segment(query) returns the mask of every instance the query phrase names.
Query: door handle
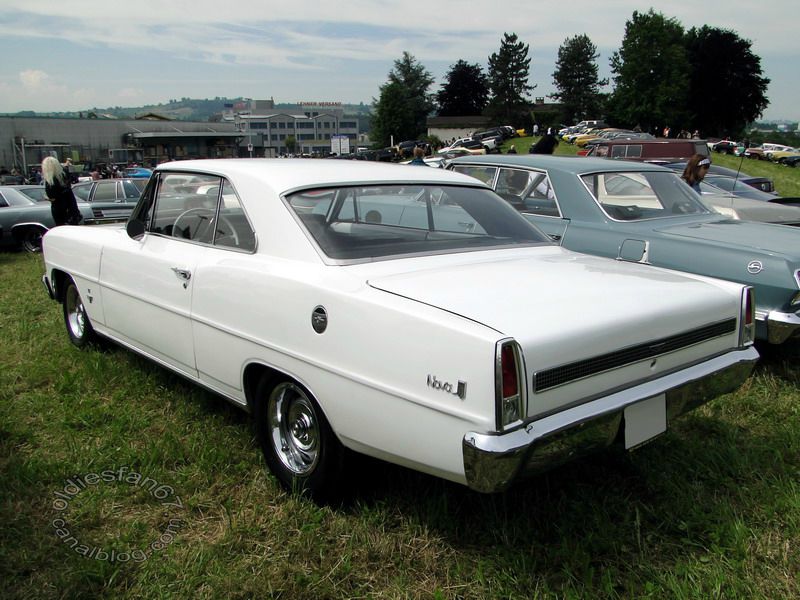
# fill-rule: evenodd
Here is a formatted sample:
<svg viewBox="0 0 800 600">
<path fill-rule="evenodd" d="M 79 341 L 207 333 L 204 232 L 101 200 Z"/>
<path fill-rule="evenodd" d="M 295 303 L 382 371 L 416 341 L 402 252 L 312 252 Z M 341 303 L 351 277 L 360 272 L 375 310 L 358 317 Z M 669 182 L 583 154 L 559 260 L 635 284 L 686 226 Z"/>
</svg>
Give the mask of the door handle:
<svg viewBox="0 0 800 600">
<path fill-rule="evenodd" d="M 191 278 L 191 272 L 190 270 L 177 267 L 172 267 L 171 269 L 179 279 L 183 280 L 184 282 L 188 282 Z"/>
<path fill-rule="evenodd" d="M 561 240 L 562 238 L 562 236 L 557 234 L 550 234 L 549 236 L 552 240 L 557 242 Z"/>
</svg>

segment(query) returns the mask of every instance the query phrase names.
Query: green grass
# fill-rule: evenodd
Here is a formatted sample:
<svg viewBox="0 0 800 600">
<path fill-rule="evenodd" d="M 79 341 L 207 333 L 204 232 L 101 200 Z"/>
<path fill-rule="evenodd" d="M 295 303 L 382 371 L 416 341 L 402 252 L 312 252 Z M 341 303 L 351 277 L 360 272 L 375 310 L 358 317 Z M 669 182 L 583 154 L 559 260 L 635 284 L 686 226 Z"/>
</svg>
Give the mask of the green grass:
<svg viewBox="0 0 800 600">
<path fill-rule="evenodd" d="M 119 348 L 79 351 L 68 343 L 58 306 L 47 298 L 40 284 L 41 256 L 0 253 L 0 290 L 4 361 L 0 377 L 0 574 L 4 598 L 627 598 L 796 598 L 800 596 L 800 371 L 796 355 L 771 353 L 739 392 L 716 400 L 682 419 L 670 432 L 633 454 L 610 451 L 567 466 L 496 496 L 479 495 L 461 487 L 383 463 L 362 460 L 352 503 L 321 507 L 283 492 L 263 465 L 247 416 L 224 401 Z M 57 494 L 70 478 L 124 467 L 170 489 L 167 505 L 144 487 L 116 480 L 86 487 L 58 511 Z M 118 553 L 144 549 L 164 535 L 165 545 L 138 563 L 85 558 L 61 541 L 52 522 L 60 517 L 80 543 Z"/>
<path fill-rule="evenodd" d="M 800 197 L 800 169 L 788 167 L 765 160 L 747 159 L 742 160 L 738 157 L 716 153 L 712 153 L 712 160 L 715 164 L 734 169 L 739 169 L 744 173 L 754 176 L 763 176 L 771 178 L 774 182 L 776 191 L 783 197 Z M 532 144 L 540 138 L 524 137 L 506 140 L 501 149 L 504 154 L 508 149 L 512 143 L 519 154 L 526 154 Z M 554 153 L 558 155 L 575 155 L 581 149 L 565 142 L 560 142 Z"/>
</svg>

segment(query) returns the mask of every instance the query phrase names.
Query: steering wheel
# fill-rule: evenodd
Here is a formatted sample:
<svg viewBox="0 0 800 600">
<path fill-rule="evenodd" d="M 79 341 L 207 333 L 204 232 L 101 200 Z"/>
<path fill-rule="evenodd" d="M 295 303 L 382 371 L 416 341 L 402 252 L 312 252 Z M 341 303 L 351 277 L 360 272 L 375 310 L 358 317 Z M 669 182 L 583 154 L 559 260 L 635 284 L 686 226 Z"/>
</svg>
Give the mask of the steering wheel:
<svg viewBox="0 0 800 600">
<path fill-rule="evenodd" d="M 188 223 L 181 226 L 181 222 L 193 217 L 198 220 L 198 224 L 194 233 L 189 239 L 202 239 L 214 225 L 215 210 L 210 208 L 202 207 L 195 207 L 187 210 L 180 214 L 176 219 L 173 225 L 172 233 L 173 237 L 185 239 L 188 237 L 184 233 L 184 228 L 192 226 Z M 228 236 L 233 239 L 234 245 L 238 246 L 239 242 L 237 231 L 226 216 L 220 215 L 219 222 L 226 227 L 228 231 L 221 229 L 217 229 L 217 233 L 222 233 L 222 237 Z"/>
</svg>

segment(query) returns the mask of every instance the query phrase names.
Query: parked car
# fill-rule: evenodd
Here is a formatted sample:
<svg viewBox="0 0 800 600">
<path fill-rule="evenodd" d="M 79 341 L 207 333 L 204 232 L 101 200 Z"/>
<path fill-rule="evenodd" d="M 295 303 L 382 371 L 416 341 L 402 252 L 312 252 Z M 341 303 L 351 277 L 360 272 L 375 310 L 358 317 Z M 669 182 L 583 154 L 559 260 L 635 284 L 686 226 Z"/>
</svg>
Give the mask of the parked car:
<svg viewBox="0 0 800 600">
<path fill-rule="evenodd" d="M 780 159 L 779 162 L 780 164 L 794 168 L 800 163 L 800 155 L 793 155 L 791 156 L 787 156 Z"/>
<path fill-rule="evenodd" d="M 142 178 L 146 179 L 150 177 L 153 171 L 149 169 L 141 167 L 133 167 L 129 168 L 126 168 L 122 171 L 125 178 Z"/>
<path fill-rule="evenodd" d="M 718 165 L 712 164 L 706 177 L 723 176 L 734 179 L 738 182 L 745 184 L 763 192 L 772 193 L 775 191 L 773 179 L 761 176 L 753 176 L 746 173 Z M 687 165 L 686 160 L 667 163 L 664 165 L 682 174 Z M 723 181 L 722 185 L 725 185 Z"/>
<path fill-rule="evenodd" d="M 27 185 L 19 185 L 9 186 L 25 195 L 35 201 L 48 201 L 45 190 L 45 186 L 43 185 L 25 184 Z"/>
<path fill-rule="evenodd" d="M 77 199 L 91 204 L 94 219 L 98 222 L 103 222 L 119 220 L 126 220 L 131 213 L 137 202 L 143 188 L 148 180 L 142 179 L 132 179 L 102 179 L 89 182 L 75 184 L 71 187 Z"/>
<path fill-rule="evenodd" d="M 731 154 L 731 155 L 735 153 L 736 149 L 739 145 L 739 143 L 734 141 L 725 139 L 709 144 L 709 147 L 714 151 L 718 153 Z"/>
<path fill-rule="evenodd" d="M 29 252 L 36 252 L 40 250 L 42 235 L 55 225 L 51 212 L 50 202 L 38 202 L 11 186 L 0 186 L 0 247 L 7 248 L 15 248 L 20 247 Z M 91 209 L 88 204 L 79 201 L 78 206 L 85 223 L 93 222 L 93 217 Z"/>
<path fill-rule="evenodd" d="M 784 163 L 788 159 L 792 159 L 800 157 L 800 150 L 794 149 L 789 150 L 779 151 L 771 151 L 765 153 L 769 160 L 780 163 Z"/>
<path fill-rule="evenodd" d="M 752 199 L 731 193 L 704 181 L 700 183 L 701 193 L 700 198 L 702 203 L 714 211 L 736 220 L 746 220 L 795 226 L 800 226 L 800 205 L 795 206 Z M 759 191 L 743 185 L 754 192 Z"/>
<path fill-rule="evenodd" d="M 448 146 L 442 149 L 443 151 L 450 150 L 457 148 L 465 148 L 473 150 L 483 150 L 484 152 L 488 152 L 488 147 L 479 140 L 470 137 L 468 138 L 461 138 L 456 140 Z"/>
<path fill-rule="evenodd" d="M 591 147 L 586 156 L 592 156 L 604 158 L 631 160 L 638 160 L 656 163 L 669 163 L 687 159 L 695 154 L 708 155 L 708 148 L 705 140 L 667 139 L 659 138 L 657 139 L 613 139 L 599 142 Z"/>
<path fill-rule="evenodd" d="M 710 210 L 701 203 L 697 194 L 672 170 L 654 164 L 587 158 L 522 155 L 505 155 L 496 157 L 464 157 L 453 160 L 448 168 L 478 177 L 489 184 L 523 214 L 565 247 L 576 251 L 720 278 L 753 286 L 756 291 L 757 336 L 777 345 L 800 334 L 800 229 L 783 225 L 731 220 Z M 507 183 L 515 178 L 525 182 L 509 191 Z"/>
<path fill-rule="evenodd" d="M 488 152 L 499 151 L 500 147 L 504 141 L 503 137 L 497 133 L 489 132 L 481 132 L 473 134 L 472 139 L 480 141 Z"/>
<path fill-rule="evenodd" d="M 489 492 L 615 440 L 632 449 L 664 431 L 675 416 L 736 387 L 747 377 L 758 355 L 753 346 L 753 291 L 746 286 L 573 253 L 557 246 L 478 180 L 446 171 L 363 162 L 244 159 L 190 161 L 160 165 L 125 228 L 56 228 L 44 237 L 45 286 L 62 305 L 67 334 L 75 345 L 84 346 L 97 336 L 109 338 L 210 389 L 252 413 L 267 464 L 283 486 L 317 495 L 338 489 L 346 472 L 345 447 Z M 190 174 L 222 189 L 214 199 L 160 194 L 170 179 Z"/>
</svg>

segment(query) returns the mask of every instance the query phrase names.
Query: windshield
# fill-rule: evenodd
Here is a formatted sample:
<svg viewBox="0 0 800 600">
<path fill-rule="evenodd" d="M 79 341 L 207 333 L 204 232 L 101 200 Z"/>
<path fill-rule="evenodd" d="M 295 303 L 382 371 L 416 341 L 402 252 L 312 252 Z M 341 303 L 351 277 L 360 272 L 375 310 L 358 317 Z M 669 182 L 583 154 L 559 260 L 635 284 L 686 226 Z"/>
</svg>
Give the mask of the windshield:
<svg viewBox="0 0 800 600">
<path fill-rule="evenodd" d="M 631 171 L 591 174 L 583 175 L 581 179 L 602 209 L 611 219 L 632 221 L 686 214 L 706 214 L 710 212 L 699 200 L 699 196 L 677 174 L 670 172 L 640 172 Z"/>
<path fill-rule="evenodd" d="M 288 196 L 287 201 L 324 253 L 334 259 L 370 259 L 417 253 L 438 253 L 490 248 L 522 244 L 551 243 L 548 238 L 490 190 L 468 187 L 425 185 L 384 185 L 321 189 L 298 192 Z"/>
</svg>

